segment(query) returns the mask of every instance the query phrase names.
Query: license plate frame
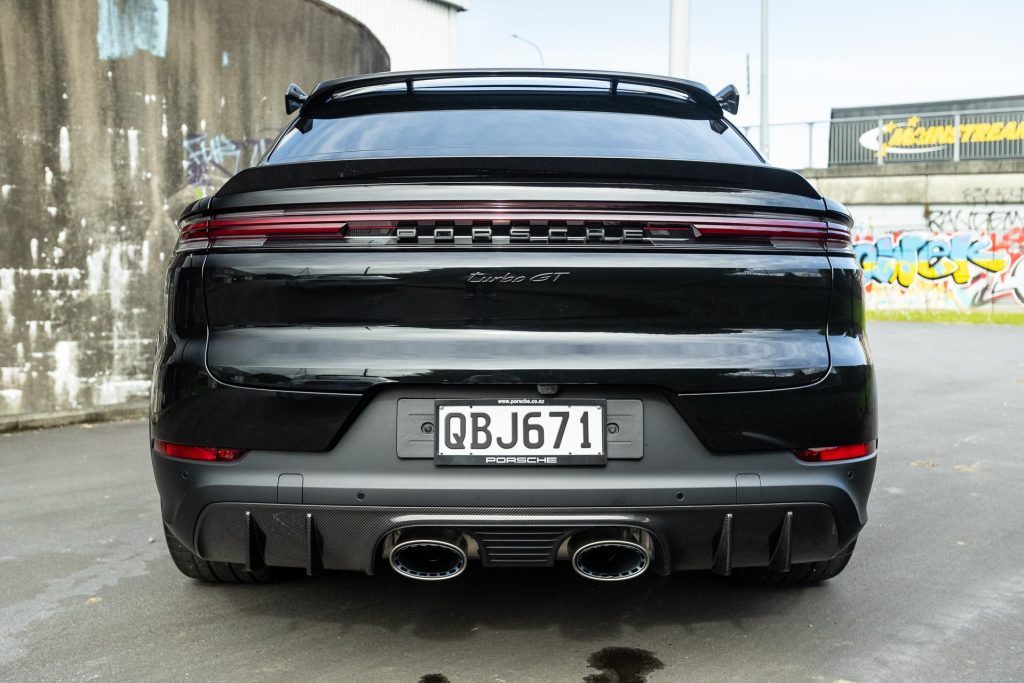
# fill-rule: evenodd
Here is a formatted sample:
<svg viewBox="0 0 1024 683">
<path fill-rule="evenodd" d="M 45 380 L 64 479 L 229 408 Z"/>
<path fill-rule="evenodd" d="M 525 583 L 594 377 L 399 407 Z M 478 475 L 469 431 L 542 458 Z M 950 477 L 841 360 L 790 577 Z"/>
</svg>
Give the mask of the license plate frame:
<svg viewBox="0 0 1024 683">
<path fill-rule="evenodd" d="M 444 466 L 603 466 L 607 464 L 608 456 L 606 437 L 607 413 L 607 401 L 603 399 L 585 399 L 500 398 L 475 400 L 459 399 L 435 399 L 434 404 L 435 429 L 434 448 L 434 464 Z M 452 449 L 441 445 L 447 431 L 447 424 L 443 422 L 445 415 L 461 411 L 451 411 L 452 407 L 472 410 L 478 408 L 493 418 L 505 412 L 509 418 L 513 411 L 540 412 L 547 414 L 550 409 L 566 408 L 570 413 L 567 423 L 576 418 L 573 414 L 597 416 L 596 424 L 590 424 L 589 440 L 592 446 L 579 453 L 568 452 L 568 447 L 553 452 L 546 434 L 544 438 L 545 443 L 534 452 L 523 453 L 521 448 L 511 448 L 507 451 L 496 451 L 491 447 L 482 452 L 466 449 Z M 525 435 L 519 432 L 517 441 L 522 445 Z M 543 417 L 547 421 L 560 418 Z M 596 419 L 588 418 L 588 423 L 593 423 Z"/>
</svg>

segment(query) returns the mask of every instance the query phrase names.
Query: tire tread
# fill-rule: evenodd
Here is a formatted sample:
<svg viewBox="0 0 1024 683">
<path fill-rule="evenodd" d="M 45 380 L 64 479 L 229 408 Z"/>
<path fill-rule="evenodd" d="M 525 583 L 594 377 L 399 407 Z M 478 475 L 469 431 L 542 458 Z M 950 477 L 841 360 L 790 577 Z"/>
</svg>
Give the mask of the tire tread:
<svg viewBox="0 0 1024 683">
<path fill-rule="evenodd" d="M 243 564 L 204 560 L 190 551 L 165 526 L 164 531 L 166 542 L 172 561 L 181 573 L 190 578 L 201 582 L 235 584 L 267 583 L 283 578 L 284 573 L 271 568 L 262 568 L 255 572 L 249 572 Z"/>
<path fill-rule="evenodd" d="M 829 560 L 817 562 L 794 564 L 788 572 L 784 572 L 765 567 L 757 567 L 741 568 L 734 570 L 731 576 L 738 580 L 746 583 L 764 585 L 785 585 L 790 586 L 813 585 L 826 581 L 840 574 L 848 565 L 853 553 L 856 543 L 854 542 L 835 557 Z"/>
</svg>

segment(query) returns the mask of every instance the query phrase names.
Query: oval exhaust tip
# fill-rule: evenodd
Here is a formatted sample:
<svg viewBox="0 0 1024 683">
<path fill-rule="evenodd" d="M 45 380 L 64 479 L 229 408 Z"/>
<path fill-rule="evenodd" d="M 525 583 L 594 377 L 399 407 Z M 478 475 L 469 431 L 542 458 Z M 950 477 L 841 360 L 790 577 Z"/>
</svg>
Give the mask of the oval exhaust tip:
<svg viewBox="0 0 1024 683">
<path fill-rule="evenodd" d="M 389 555 L 389 560 L 393 570 L 404 576 L 419 580 L 444 580 L 456 577 L 465 570 L 467 563 L 467 556 L 464 550 L 454 543 L 436 539 L 412 539 L 396 544 Z"/>
<path fill-rule="evenodd" d="M 608 581 L 618 581 L 632 579 L 644 573 L 650 564 L 650 553 L 643 545 L 630 541 L 618 539 L 593 540 L 578 547 L 572 557 L 573 568 L 580 575 L 593 580 Z"/>
</svg>

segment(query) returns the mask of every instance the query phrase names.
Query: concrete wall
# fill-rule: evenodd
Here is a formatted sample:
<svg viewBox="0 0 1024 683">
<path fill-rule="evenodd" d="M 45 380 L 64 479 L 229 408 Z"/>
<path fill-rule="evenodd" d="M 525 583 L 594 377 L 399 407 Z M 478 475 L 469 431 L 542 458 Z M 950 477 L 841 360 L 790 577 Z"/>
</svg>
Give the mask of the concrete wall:
<svg viewBox="0 0 1024 683">
<path fill-rule="evenodd" d="M 850 166 L 819 169 L 807 169 L 800 171 L 821 193 L 847 205 L 919 205 L 973 203 L 1024 203 L 1024 160 L 999 160 L 991 161 L 938 162 L 912 164 L 893 164 L 877 166 Z"/>
<path fill-rule="evenodd" d="M 855 217 L 855 249 L 865 273 L 867 307 L 877 310 L 907 310 L 963 313 L 986 312 L 1024 316 L 1024 204 L 959 204 L 921 205 L 862 205 L 850 207 Z"/>
<path fill-rule="evenodd" d="M 1024 160 L 1007 160 L 852 167 L 809 170 L 804 173 L 820 192 L 846 204 L 855 217 L 855 248 L 865 273 L 867 307 L 877 310 L 904 310 L 972 313 L 980 311 L 1024 315 Z"/>
<path fill-rule="evenodd" d="M 172 220 L 185 202 L 219 185 L 225 177 L 256 161 L 284 122 L 283 92 L 290 80 L 309 86 L 324 78 L 389 69 L 387 52 L 367 28 L 327 5 L 307 0 L 0 0 L 0 416 L 118 404 L 146 394 L 160 315 L 164 265 L 176 237 Z"/>
</svg>

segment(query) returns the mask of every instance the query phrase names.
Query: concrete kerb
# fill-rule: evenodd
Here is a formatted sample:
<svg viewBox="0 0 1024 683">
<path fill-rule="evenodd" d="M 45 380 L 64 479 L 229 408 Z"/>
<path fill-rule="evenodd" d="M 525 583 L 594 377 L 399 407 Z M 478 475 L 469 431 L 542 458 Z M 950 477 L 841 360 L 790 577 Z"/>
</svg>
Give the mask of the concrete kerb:
<svg viewBox="0 0 1024 683">
<path fill-rule="evenodd" d="M 148 413 L 149 402 L 142 400 L 122 404 L 75 410 L 0 416 L 0 434 L 29 430 L 46 429 L 78 424 L 143 419 Z"/>
</svg>

